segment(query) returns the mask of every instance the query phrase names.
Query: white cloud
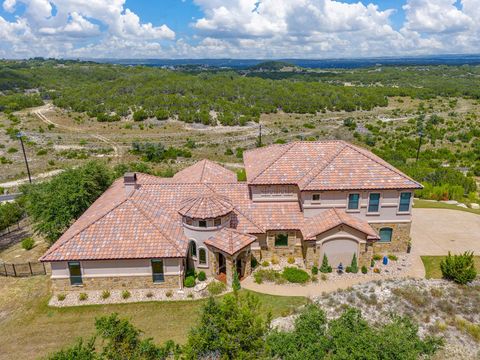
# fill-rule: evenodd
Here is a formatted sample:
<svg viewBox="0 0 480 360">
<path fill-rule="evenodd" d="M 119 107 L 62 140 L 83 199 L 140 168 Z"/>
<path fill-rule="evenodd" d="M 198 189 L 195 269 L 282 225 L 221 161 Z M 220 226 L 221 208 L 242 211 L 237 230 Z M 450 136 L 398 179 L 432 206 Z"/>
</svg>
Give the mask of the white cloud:
<svg viewBox="0 0 480 360">
<path fill-rule="evenodd" d="M 405 23 L 392 26 L 391 18 L 396 9 L 385 10 L 364 0 L 353 3 L 337 0 L 193 0 L 204 15 L 192 22 L 193 35 L 175 40 L 175 32 L 166 25 L 157 26 L 145 22 L 135 13 L 127 8 L 123 0 L 3 0 L 3 9 L 17 16 L 13 22 L 0 17 L 0 56 L 9 57 L 48 56 L 75 57 L 187 57 L 305 58 L 380 56 L 463 52 L 480 53 L 480 0 L 462 0 L 458 3 L 453 0 L 404 0 Z M 19 3 L 24 4 L 25 11 L 19 13 Z"/>
<path fill-rule="evenodd" d="M 16 22 L 9 22 L 0 16 L 0 34 L 15 31 L 16 36 L 3 37 L 7 40 L 0 44 L 0 50 L 4 55 L 10 53 L 10 57 L 25 56 L 23 52 L 19 54 L 18 49 L 27 45 L 31 46 L 30 56 L 36 55 L 69 57 L 76 52 L 85 52 L 84 50 L 102 47 L 106 49 L 108 44 L 117 43 L 123 39 L 121 48 L 125 52 L 108 51 L 114 56 L 124 56 L 138 49 L 149 48 L 152 42 L 158 49 L 158 42 L 175 39 L 175 32 L 165 25 L 155 26 L 150 23 L 142 23 L 140 17 L 124 6 L 126 0 L 4 0 L 3 7 L 6 12 L 14 13 L 20 3 L 24 4 L 26 10 L 21 14 L 16 16 Z M 92 56 L 103 57 L 102 53 L 93 52 L 85 56 Z"/>
</svg>

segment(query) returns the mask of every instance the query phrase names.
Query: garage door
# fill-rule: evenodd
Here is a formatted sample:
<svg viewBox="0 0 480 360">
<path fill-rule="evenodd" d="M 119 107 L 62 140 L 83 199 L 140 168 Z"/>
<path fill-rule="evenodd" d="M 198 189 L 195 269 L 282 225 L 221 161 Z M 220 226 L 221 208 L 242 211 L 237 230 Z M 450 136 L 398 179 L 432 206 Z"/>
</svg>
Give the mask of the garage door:
<svg viewBox="0 0 480 360">
<path fill-rule="evenodd" d="M 320 262 L 321 265 L 324 253 L 328 257 L 329 263 L 333 268 L 337 268 L 340 263 L 345 267 L 350 265 L 353 257 L 353 254 L 357 254 L 358 259 L 358 244 L 356 241 L 348 239 L 335 239 L 323 243 L 322 248 Z"/>
</svg>

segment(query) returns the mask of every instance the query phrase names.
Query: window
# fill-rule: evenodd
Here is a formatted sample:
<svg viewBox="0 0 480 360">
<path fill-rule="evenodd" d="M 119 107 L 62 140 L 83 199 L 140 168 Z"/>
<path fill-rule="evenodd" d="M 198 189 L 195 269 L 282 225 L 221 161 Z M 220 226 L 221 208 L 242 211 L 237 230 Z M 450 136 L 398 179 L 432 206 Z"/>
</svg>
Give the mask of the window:
<svg viewBox="0 0 480 360">
<path fill-rule="evenodd" d="M 192 257 L 196 257 L 197 255 L 197 250 L 195 241 L 191 240 L 193 241 L 190 241 L 190 253 Z"/>
<path fill-rule="evenodd" d="M 191 218 L 187 217 L 186 220 L 186 224 L 189 225 L 193 225 L 193 220 Z"/>
<path fill-rule="evenodd" d="M 316 202 L 320 201 L 320 194 L 313 194 L 312 197 L 312 201 Z"/>
<path fill-rule="evenodd" d="M 215 218 L 214 221 L 214 226 L 220 226 L 222 221 L 221 222 L 221 218 Z"/>
<path fill-rule="evenodd" d="M 205 220 L 200 220 L 199 223 L 199 227 L 207 227 L 207 221 Z"/>
<path fill-rule="evenodd" d="M 381 242 L 391 242 L 392 236 L 392 232 L 393 232 L 392 228 L 381 228 L 379 232 Z"/>
<path fill-rule="evenodd" d="M 83 284 L 81 271 L 80 262 L 68 262 L 68 266 L 70 275 L 70 281 L 71 285 L 79 285 Z"/>
<path fill-rule="evenodd" d="M 202 248 L 200 248 L 199 251 L 199 264 L 202 265 L 206 265 L 207 263 L 207 256 L 206 249 Z"/>
<path fill-rule="evenodd" d="M 380 193 L 371 193 L 369 196 L 368 212 L 371 213 L 375 213 L 379 212 L 380 198 Z"/>
<path fill-rule="evenodd" d="M 164 271 L 163 260 L 158 260 L 156 259 L 151 261 L 153 280 L 154 283 L 159 283 L 164 282 Z"/>
<path fill-rule="evenodd" d="M 275 239 L 275 246 L 288 246 L 288 236 L 289 235 L 280 233 L 281 234 L 276 234 Z"/>
<path fill-rule="evenodd" d="M 408 212 L 410 211 L 410 207 L 411 193 L 409 192 L 402 192 L 400 195 L 399 208 L 399 212 Z"/>
<path fill-rule="evenodd" d="M 353 193 L 355 194 L 349 194 L 348 199 L 348 210 L 357 210 L 359 207 L 359 201 L 360 195 L 357 193 Z"/>
</svg>

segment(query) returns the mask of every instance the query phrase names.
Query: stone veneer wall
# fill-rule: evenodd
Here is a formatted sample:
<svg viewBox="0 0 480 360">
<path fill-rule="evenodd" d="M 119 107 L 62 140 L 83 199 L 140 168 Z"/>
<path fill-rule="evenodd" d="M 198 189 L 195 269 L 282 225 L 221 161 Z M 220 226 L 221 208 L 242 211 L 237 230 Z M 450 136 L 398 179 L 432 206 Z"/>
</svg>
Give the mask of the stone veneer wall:
<svg viewBox="0 0 480 360">
<path fill-rule="evenodd" d="M 53 291 L 73 291 L 96 290 L 110 290 L 159 288 L 169 288 L 176 289 L 180 288 L 181 275 L 165 275 L 165 281 L 161 283 L 154 283 L 151 276 L 105 277 L 83 277 L 83 285 L 77 286 L 71 286 L 69 278 L 62 278 L 52 279 L 52 287 Z"/>
<path fill-rule="evenodd" d="M 373 249 L 374 253 L 393 252 L 406 252 L 410 238 L 411 223 L 409 222 L 407 223 L 374 223 L 370 224 L 377 232 L 384 227 L 389 227 L 393 229 L 391 242 L 382 242 L 378 241 L 374 243 Z"/>
<path fill-rule="evenodd" d="M 300 232 L 296 231 L 268 231 L 266 238 L 266 243 L 264 244 L 260 243 L 261 247 L 261 259 L 265 260 L 271 260 L 273 256 L 284 257 L 293 256 L 296 258 L 303 258 L 302 249 L 302 238 Z M 277 233 L 286 233 L 288 236 L 288 246 L 275 246 L 275 237 Z M 257 260 L 261 260 L 257 258 Z"/>
</svg>

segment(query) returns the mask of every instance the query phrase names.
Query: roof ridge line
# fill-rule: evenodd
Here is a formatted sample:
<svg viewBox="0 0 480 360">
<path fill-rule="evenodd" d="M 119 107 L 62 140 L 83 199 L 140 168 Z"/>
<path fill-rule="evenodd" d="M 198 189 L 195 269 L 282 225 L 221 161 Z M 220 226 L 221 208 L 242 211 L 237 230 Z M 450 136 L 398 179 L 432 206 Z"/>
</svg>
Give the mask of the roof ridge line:
<svg viewBox="0 0 480 360">
<path fill-rule="evenodd" d="M 292 142 L 288 144 L 286 144 L 286 148 L 285 151 L 281 152 L 272 162 L 256 175 L 251 181 L 253 181 L 256 179 L 268 169 L 276 162 L 286 153 L 296 144 L 296 142 Z"/>
<path fill-rule="evenodd" d="M 58 246 L 54 248 L 53 246 L 47 250 L 47 252 L 39 259 L 41 259 L 47 256 L 53 252 L 58 250 L 59 249 L 79 234 L 103 218 L 121 205 L 125 203 L 125 202 L 130 199 L 127 197 L 126 198 L 109 210 L 104 214 L 98 217 L 88 224 L 76 232 L 66 240 L 58 245 Z M 76 220 L 77 222 L 80 218 Z"/>
<path fill-rule="evenodd" d="M 130 199 L 133 204 L 133 206 L 147 218 L 151 224 L 153 226 L 158 230 L 160 234 L 166 238 L 169 242 L 173 244 L 176 249 L 177 249 L 179 253 L 181 253 L 181 249 L 178 247 L 176 242 L 171 240 L 170 237 L 171 236 L 168 236 L 162 231 L 148 214 L 136 204 L 134 200 Z"/>
<path fill-rule="evenodd" d="M 340 155 L 340 153 L 344 151 L 346 147 L 346 142 L 342 141 L 338 141 L 340 142 L 344 145 L 333 155 L 331 159 L 329 159 L 325 165 L 318 170 L 315 174 L 307 183 L 302 185 L 302 189 L 303 189 L 309 185 L 313 180 L 316 176 L 317 176 L 328 166 Z M 310 172 L 300 179 L 300 181 L 304 179 Z M 312 168 L 315 169 L 315 167 Z"/>
<path fill-rule="evenodd" d="M 384 164 L 380 162 L 376 159 L 366 154 L 361 151 L 355 146 L 346 142 L 346 145 L 358 153 L 371 160 L 384 167 L 413 182 L 423 187 L 423 185 L 402 172 L 394 167 L 384 160 L 383 159 L 381 160 L 386 162 L 386 164 Z M 368 151 L 373 155 L 381 159 L 381 158 L 371 152 L 372 151 L 366 150 Z"/>
<path fill-rule="evenodd" d="M 203 179 L 206 165 L 207 159 L 204 159 L 202 160 L 203 164 L 202 169 L 200 177 L 200 182 L 203 182 Z"/>
</svg>

